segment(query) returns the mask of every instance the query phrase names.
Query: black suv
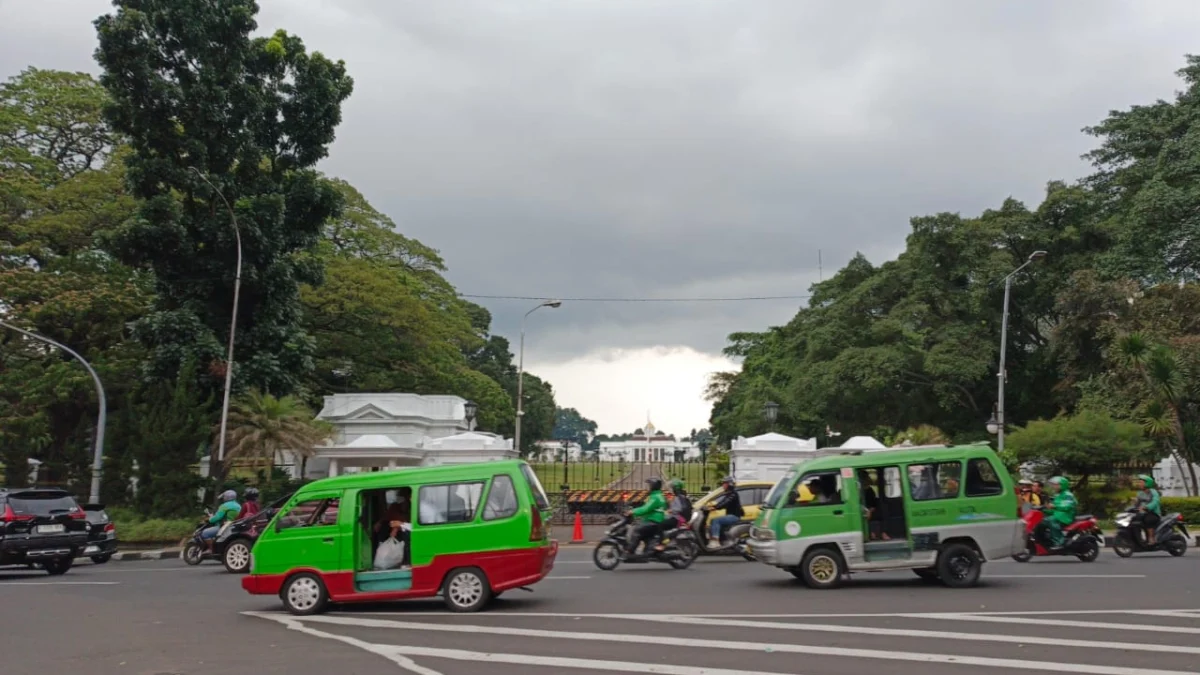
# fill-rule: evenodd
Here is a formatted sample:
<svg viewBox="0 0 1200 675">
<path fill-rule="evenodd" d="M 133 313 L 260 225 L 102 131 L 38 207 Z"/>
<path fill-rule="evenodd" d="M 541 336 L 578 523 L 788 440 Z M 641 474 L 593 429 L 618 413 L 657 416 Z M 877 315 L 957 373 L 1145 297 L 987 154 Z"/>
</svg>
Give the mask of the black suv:
<svg viewBox="0 0 1200 675">
<path fill-rule="evenodd" d="M 61 575 L 68 571 L 73 561 L 87 546 L 89 527 L 85 512 L 68 492 L 58 489 L 12 489 L 0 488 L 0 566 L 40 564 L 50 575 Z"/>
</svg>

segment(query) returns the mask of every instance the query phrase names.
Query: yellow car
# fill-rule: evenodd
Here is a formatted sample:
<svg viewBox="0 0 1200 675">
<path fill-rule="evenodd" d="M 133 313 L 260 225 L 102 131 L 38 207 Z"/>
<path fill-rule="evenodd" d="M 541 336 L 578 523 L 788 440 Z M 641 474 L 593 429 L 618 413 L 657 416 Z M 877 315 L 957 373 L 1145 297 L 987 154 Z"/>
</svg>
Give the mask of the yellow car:
<svg viewBox="0 0 1200 675">
<path fill-rule="evenodd" d="M 736 490 L 744 512 L 742 520 L 746 522 L 751 522 L 757 518 L 760 506 L 773 486 L 774 482 L 746 480 L 736 483 Z M 693 502 L 693 507 L 698 510 L 711 503 L 723 492 L 723 488 L 719 487 Z M 710 521 L 725 514 L 725 510 L 715 510 L 710 512 L 709 517 Z"/>
</svg>

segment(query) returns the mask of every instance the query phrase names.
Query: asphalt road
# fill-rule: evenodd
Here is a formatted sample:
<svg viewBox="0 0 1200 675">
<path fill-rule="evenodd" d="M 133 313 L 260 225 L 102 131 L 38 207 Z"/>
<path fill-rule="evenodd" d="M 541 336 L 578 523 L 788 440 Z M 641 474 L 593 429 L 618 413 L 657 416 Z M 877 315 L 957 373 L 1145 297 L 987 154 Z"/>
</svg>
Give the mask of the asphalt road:
<svg viewBox="0 0 1200 675">
<path fill-rule="evenodd" d="M 177 560 L 80 565 L 61 578 L 25 571 L 0 572 L 0 671 L 7 675 L 84 672 L 97 675 L 379 674 L 383 673 L 536 675 L 628 672 L 691 675 L 798 673 L 808 675 L 950 675 L 1050 671 L 1102 675 L 1157 675 L 1200 672 L 1200 551 L 1176 560 L 1159 554 L 1120 561 L 1108 550 L 1092 565 L 1064 559 L 988 564 L 981 587 L 962 591 L 927 585 L 908 572 L 858 575 L 842 590 L 810 591 L 786 573 L 759 564 L 725 559 L 703 559 L 685 572 L 661 566 L 625 566 L 607 574 L 591 565 L 589 548 L 563 548 L 551 577 L 535 587 L 535 593 L 508 592 L 489 611 L 470 615 L 448 615 L 437 600 L 344 609 L 300 620 L 282 612 L 276 599 L 250 596 L 216 563 L 190 569 Z"/>
</svg>

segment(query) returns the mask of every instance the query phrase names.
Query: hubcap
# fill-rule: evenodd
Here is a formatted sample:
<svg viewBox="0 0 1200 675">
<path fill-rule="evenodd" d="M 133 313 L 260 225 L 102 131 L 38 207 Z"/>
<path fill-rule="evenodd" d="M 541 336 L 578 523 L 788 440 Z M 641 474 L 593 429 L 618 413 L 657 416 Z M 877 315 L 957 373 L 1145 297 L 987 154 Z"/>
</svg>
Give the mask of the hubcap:
<svg viewBox="0 0 1200 675">
<path fill-rule="evenodd" d="M 965 555 L 961 555 L 953 557 L 949 562 L 949 567 L 952 575 L 957 579 L 962 579 L 968 576 L 972 565 L 970 558 Z"/>
<path fill-rule="evenodd" d="M 227 558 L 231 566 L 236 569 L 242 569 L 249 563 L 249 550 L 244 544 L 238 543 L 230 547 L 227 552 Z"/>
<path fill-rule="evenodd" d="M 462 607 L 468 607 L 479 601 L 483 594 L 483 582 L 476 574 L 464 573 L 456 576 L 451 580 L 447 592 L 452 602 L 456 605 Z"/>
<path fill-rule="evenodd" d="M 305 577 L 294 580 L 290 585 L 287 592 L 288 603 L 294 608 L 298 610 L 305 611 L 314 607 L 317 603 L 320 597 L 320 589 L 316 581 L 308 577 Z"/>
<path fill-rule="evenodd" d="M 825 556 L 820 556 L 813 559 L 810 563 L 810 567 L 809 571 L 811 576 L 818 581 L 824 583 L 828 583 L 836 577 L 837 571 L 837 566 L 835 561 L 829 557 Z"/>
</svg>

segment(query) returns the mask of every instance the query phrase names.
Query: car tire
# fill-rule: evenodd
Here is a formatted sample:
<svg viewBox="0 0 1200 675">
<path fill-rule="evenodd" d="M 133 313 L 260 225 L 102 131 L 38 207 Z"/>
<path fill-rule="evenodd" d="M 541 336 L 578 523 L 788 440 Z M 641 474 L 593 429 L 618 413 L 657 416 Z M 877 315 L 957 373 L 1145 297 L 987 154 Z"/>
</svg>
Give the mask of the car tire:
<svg viewBox="0 0 1200 675">
<path fill-rule="evenodd" d="M 235 574 L 244 574 L 248 572 L 250 565 L 251 544 L 247 540 L 239 538 L 227 543 L 222 558 L 223 563 L 228 572 Z"/>
<path fill-rule="evenodd" d="M 108 563 L 112 557 L 112 553 L 107 553 L 105 554 L 90 556 L 93 563 L 98 565 Z"/>
<path fill-rule="evenodd" d="M 1131 536 L 1126 532 L 1121 532 L 1116 535 L 1113 547 L 1114 553 L 1121 558 L 1130 558 L 1134 553 L 1134 542 Z"/>
<path fill-rule="evenodd" d="M 809 588 L 817 590 L 825 590 L 840 587 L 845 570 L 845 565 L 840 554 L 833 549 L 825 548 L 816 548 L 809 551 L 804 557 L 800 566 L 801 578 Z"/>
<path fill-rule="evenodd" d="M 938 557 L 937 566 L 938 575 L 943 584 L 951 588 L 968 588 L 977 584 L 982 571 L 982 561 L 978 553 L 970 545 L 955 543 L 946 547 Z"/>
<path fill-rule="evenodd" d="M 302 573 L 290 577 L 281 588 L 280 597 L 285 607 L 291 614 L 299 616 L 307 616 L 321 613 L 327 608 L 329 601 L 328 592 L 323 582 L 317 575 L 310 573 Z"/>
<path fill-rule="evenodd" d="M 51 576 L 57 576 L 65 574 L 71 567 L 73 563 L 73 559 L 69 558 L 57 558 L 47 561 L 42 565 L 44 570 Z"/>
<path fill-rule="evenodd" d="M 463 613 L 480 611 L 492 598 L 492 590 L 485 574 L 477 568 L 461 568 L 453 571 L 448 575 L 443 585 L 443 599 L 446 606 L 450 611 Z"/>
</svg>

